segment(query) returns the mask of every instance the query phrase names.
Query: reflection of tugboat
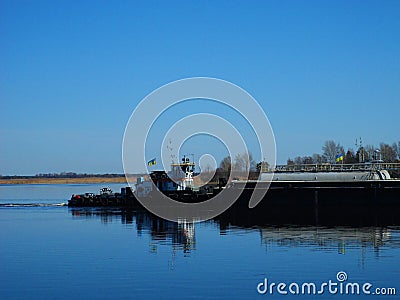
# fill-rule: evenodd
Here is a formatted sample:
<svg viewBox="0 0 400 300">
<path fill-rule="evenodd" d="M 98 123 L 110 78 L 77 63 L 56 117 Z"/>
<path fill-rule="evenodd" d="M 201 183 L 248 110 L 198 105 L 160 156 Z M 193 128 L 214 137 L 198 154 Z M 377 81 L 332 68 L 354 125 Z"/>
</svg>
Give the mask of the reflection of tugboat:
<svg viewBox="0 0 400 300">
<path fill-rule="evenodd" d="M 237 215 L 236 218 L 232 216 L 222 215 L 215 219 L 208 221 L 206 226 L 214 228 L 219 227 L 221 235 L 234 234 L 243 234 L 255 232 L 259 232 L 261 243 L 269 248 L 271 245 L 281 247 L 306 247 L 317 250 L 331 249 L 337 249 L 338 254 L 345 254 L 347 249 L 360 248 L 364 249 L 373 247 L 376 252 L 382 247 L 400 248 L 400 240 L 392 235 L 394 227 L 386 225 L 399 225 L 400 223 L 387 223 L 381 226 L 376 226 L 375 220 L 372 216 L 370 221 L 362 226 L 355 224 L 351 226 L 315 226 L 310 219 L 310 225 L 300 226 L 296 223 L 268 224 L 265 217 L 259 219 L 251 218 L 244 214 L 241 216 Z M 159 247 L 171 246 L 173 251 L 171 262 L 173 266 L 176 251 L 182 251 L 185 255 L 197 250 L 198 240 L 196 236 L 195 223 L 186 221 L 174 222 L 165 220 L 154 215 L 143 209 L 129 210 L 86 208 L 73 208 L 69 211 L 74 218 L 96 218 L 105 224 L 119 221 L 123 224 L 131 224 L 130 229 L 136 229 L 137 236 L 148 235 L 150 239 L 149 252 L 157 252 Z M 199 241 L 202 242 L 202 236 Z"/>
</svg>

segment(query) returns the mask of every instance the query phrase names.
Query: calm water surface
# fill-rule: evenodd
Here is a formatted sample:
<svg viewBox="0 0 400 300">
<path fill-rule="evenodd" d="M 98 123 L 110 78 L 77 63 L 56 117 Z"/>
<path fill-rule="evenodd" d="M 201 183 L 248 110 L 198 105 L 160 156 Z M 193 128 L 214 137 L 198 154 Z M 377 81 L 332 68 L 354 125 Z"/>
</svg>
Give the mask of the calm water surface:
<svg viewBox="0 0 400 300">
<path fill-rule="evenodd" d="M 102 185 L 20 185 L 16 186 L 0 186 L 0 299 L 198 299 L 203 298 L 250 299 L 255 298 L 290 299 L 399 299 L 400 289 L 400 226 L 372 227 L 330 227 L 284 225 L 255 225 L 247 228 L 238 221 L 233 225 L 227 220 L 216 220 L 193 224 L 180 224 L 163 221 L 143 211 L 130 211 L 95 209 L 75 209 L 54 205 L 64 202 L 74 193 L 97 192 Z M 377 287 L 396 288 L 397 295 L 393 296 L 331 294 L 326 289 L 320 295 L 281 295 L 275 290 L 262 295 L 257 292 L 257 285 L 266 278 L 271 282 L 295 283 L 314 282 L 318 288 L 322 283 L 331 280 L 339 284 L 336 274 L 341 271 L 347 273 L 347 280 L 342 282 L 372 283 L 371 292 Z M 122 185 L 112 185 L 113 190 L 118 190 Z"/>
</svg>

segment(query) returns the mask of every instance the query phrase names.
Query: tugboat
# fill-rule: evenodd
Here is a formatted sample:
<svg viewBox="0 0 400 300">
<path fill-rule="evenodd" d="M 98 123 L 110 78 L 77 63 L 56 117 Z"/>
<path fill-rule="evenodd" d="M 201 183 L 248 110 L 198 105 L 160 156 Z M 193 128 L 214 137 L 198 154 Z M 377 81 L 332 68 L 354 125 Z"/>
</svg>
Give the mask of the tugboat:
<svg viewBox="0 0 400 300">
<path fill-rule="evenodd" d="M 213 197 L 222 190 L 222 186 L 210 184 L 200 187 L 194 186 L 194 179 L 195 163 L 191 161 L 188 157 L 183 156 L 181 163 L 171 163 L 171 171 L 167 172 L 163 170 L 157 170 L 150 173 L 150 180 L 146 180 L 142 177 L 138 177 L 132 191 L 131 187 L 127 187 L 121 188 L 121 193 L 114 193 L 110 188 L 102 188 L 99 194 L 88 193 L 77 195 L 74 194 L 68 202 L 68 206 L 75 207 L 110 207 L 127 206 L 142 207 L 137 198 L 144 199 L 148 198 L 151 202 L 152 195 L 156 189 L 174 200 L 187 203 L 192 203 L 205 201 Z"/>
<path fill-rule="evenodd" d="M 68 206 L 73 207 L 110 207 L 129 206 L 133 205 L 132 193 L 130 187 L 122 188 L 120 193 L 115 193 L 109 188 L 105 187 L 100 189 L 100 193 L 96 195 L 97 194 L 92 193 L 78 194 L 79 195 L 73 194 L 71 198 L 68 202 Z"/>
<path fill-rule="evenodd" d="M 149 181 L 144 181 L 143 178 L 138 178 L 136 185 L 136 193 L 137 197 L 144 198 L 148 197 L 151 198 L 154 186 L 159 191 L 160 191 L 167 196 L 177 201 L 189 203 L 201 202 L 211 198 L 220 192 L 222 188 L 221 186 L 213 185 L 209 184 L 198 188 L 194 184 L 194 177 L 195 163 L 191 161 L 188 157 L 183 156 L 181 163 L 171 163 L 171 172 L 159 171 L 154 171 L 150 173 L 151 182 Z"/>
</svg>

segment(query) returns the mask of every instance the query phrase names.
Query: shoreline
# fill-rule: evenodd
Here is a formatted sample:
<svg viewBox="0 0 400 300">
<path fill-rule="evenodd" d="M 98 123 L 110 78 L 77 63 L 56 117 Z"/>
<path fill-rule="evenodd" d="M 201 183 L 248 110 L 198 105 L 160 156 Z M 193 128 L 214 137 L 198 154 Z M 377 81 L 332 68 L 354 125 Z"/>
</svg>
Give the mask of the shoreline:
<svg viewBox="0 0 400 300">
<path fill-rule="evenodd" d="M 26 178 L 0 179 L 0 185 L 9 185 L 30 184 L 85 184 L 108 183 L 123 183 L 127 184 L 127 181 L 124 175 L 120 177 L 96 177 L 74 178 Z"/>
</svg>

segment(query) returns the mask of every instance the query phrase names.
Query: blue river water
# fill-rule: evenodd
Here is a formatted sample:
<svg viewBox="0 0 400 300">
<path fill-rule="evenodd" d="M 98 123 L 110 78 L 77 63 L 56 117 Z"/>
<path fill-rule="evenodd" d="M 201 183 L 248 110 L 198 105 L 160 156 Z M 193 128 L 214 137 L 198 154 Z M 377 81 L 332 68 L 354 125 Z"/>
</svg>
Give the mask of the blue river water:
<svg viewBox="0 0 400 300">
<path fill-rule="evenodd" d="M 217 219 L 199 223 L 171 223 L 155 217 L 144 211 L 128 211 L 117 209 L 74 209 L 59 205 L 66 202 L 72 193 L 97 192 L 102 185 L 0 185 L 0 299 L 254 299 L 400 299 L 400 224 L 381 227 L 343 227 L 300 226 L 296 224 L 274 225 L 246 225 L 237 220 L 233 223 L 228 220 Z M 349 288 L 346 293 L 346 283 L 358 284 L 360 290 L 358 294 Z M 118 190 L 122 185 L 112 184 L 111 189 Z M 315 294 L 312 287 L 311 283 L 316 285 Z"/>
</svg>

